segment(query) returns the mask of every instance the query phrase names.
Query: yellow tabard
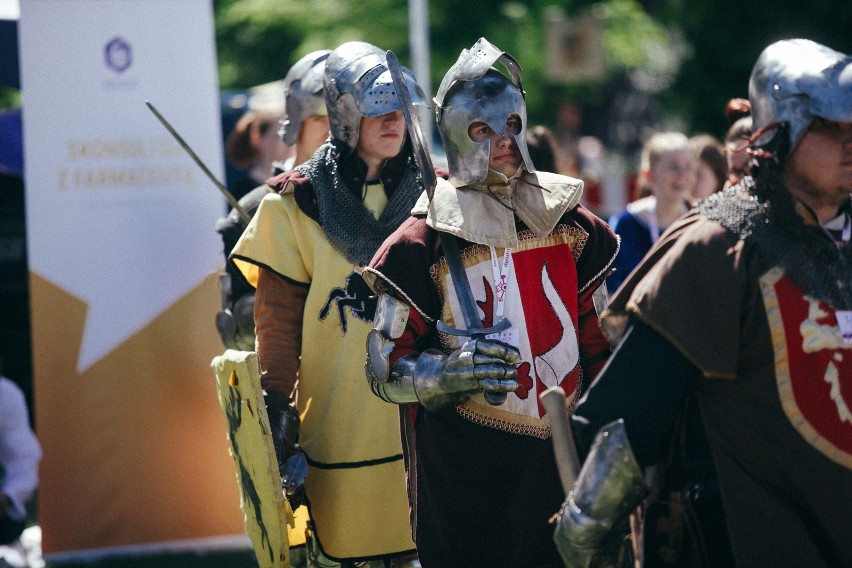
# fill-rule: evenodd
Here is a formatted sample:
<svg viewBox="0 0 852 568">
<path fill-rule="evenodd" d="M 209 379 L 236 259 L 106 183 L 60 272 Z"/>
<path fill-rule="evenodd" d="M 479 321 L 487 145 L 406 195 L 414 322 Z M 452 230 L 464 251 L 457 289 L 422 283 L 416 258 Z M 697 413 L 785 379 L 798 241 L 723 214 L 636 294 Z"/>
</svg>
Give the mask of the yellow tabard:
<svg viewBox="0 0 852 568">
<path fill-rule="evenodd" d="M 236 263 L 249 282 L 256 285 L 258 264 L 271 269 L 288 280 L 310 286 L 305 305 L 297 406 L 302 417 L 300 443 L 310 461 L 306 490 L 316 534 L 325 554 L 333 558 L 356 558 L 391 554 L 415 549 L 410 534 L 397 407 L 373 396 L 364 373 L 366 336 L 371 327 L 372 309 L 356 284 L 361 279 L 360 268 L 354 266 L 330 244 L 320 226 L 298 208 L 292 193 L 271 193 L 263 202 L 233 251 Z M 377 215 L 387 202 L 381 185 L 369 185 L 364 204 Z"/>
</svg>

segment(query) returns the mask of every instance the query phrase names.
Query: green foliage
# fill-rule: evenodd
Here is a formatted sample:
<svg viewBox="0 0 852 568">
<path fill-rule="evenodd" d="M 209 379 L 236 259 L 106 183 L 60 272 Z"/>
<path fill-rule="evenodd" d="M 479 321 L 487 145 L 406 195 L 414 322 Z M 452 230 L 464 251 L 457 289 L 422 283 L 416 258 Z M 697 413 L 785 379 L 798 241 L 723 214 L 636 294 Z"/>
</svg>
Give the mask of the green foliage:
<svg viewBox="0 0 852 568">
<path fill-rule="evenodd" d="M 407 4 L 401 0 L 221 0 L 214 0 L 220 85 L 222 89 L 246 88 L 258 84 L 281 79 L 292 64 L 302 56 L 317 49 L 332 49 L 345 41 L 358 40 L 369 41 L 383 48 L 407 53 L 408 30 Z"/>
<path fill-rule="evenodd" d="M 19 90 L 7 87 L 0 87 L 0 109 L 5 109 L 19 107 L 21 104 L 21 98 Z"/>
<path fill-rule="evenodd" d="M 852 52 L 852 11 L 839 9 L 831 0 L 748 0 L 602 0 L 595 2 L 584 0 L 428 0 L 432 93 L 459 53 L 483 36 L 518 59 L 524 71 L 530 122 L 553 123 L 559 103 L 571 101 L 607 117 L 616 94 L 628 84 L 648 91 L 653 108 L 662 109 L 658 119 L 681 124 L 690 132 L 704 130 L 720 136 L 726 126 L 722 110 L 728 98 L 746 96 L 749 71 L 761 49 L 772 41 L 787 37 L 808 37 L 847 53 Z M 297 59 L 312 50 L 335 47 L 348 40 L 363 40 L 394 51 L 406 65 L 410 63 L 408 0 L 214 0 L 221 88 L 243 88 L 281 78 Z M 545 11 L 555 4 L 571 19 L 590 12 L 602 20 L 606 77 L 594 83 L 552 84 L 545 79 Z"/>
<path fill-rule="evenodd" d="M 706 131 L 721 137 L 728 125 L 723 115 L 724 104 L 732 97 L 747 97 L 748 79 L 754 63 L 763 48 L 776 40 L 800 37 L 811 39 L 844 53 L 852 53 L 852 11 L 841 9 L 837 3 L 827 0 L 804 2 L 797 0 L 695 0 L 688 2 L 680 0 L 664 0 L 652 3 L 654 16 L 666 25 L 679 25 L 692 47 L 691 55 L 686 59 L 676 82 L 657 98 L 669 113 L 685 116 L 691 132 Z"/>
</svg>

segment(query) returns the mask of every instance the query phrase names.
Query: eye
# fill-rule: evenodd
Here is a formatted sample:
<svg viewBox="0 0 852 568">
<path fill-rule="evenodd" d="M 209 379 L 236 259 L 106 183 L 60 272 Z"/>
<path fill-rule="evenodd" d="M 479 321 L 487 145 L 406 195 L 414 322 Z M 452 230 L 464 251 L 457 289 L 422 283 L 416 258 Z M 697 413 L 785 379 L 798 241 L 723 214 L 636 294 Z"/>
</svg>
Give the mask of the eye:
<svg viewBox="0 0 852 568">
<path fill-rule="evenodd" d="M 491 136 L 493 132 L 489 125 L 483 122 L 475 122 L 470 125 L 468 131 L 469 137 L 476 142 L 482 142 L 488 140 Z"/>
<path fill-rule="evenodd" d="M 506 135 L 517 135 L 521 132 L 522 123 L 519 116 L 516 114 L 512 114 L 507 118 L 506 125 Z"/>
<path fill-rule="evenodd" d="M 810 127 L 811 130 L 826 132 L 834 132 L 840 129 L 840 125 L 838 122 L 828 120 L 824 118 L 820 117 L 815 117 Z"/>
</svg>

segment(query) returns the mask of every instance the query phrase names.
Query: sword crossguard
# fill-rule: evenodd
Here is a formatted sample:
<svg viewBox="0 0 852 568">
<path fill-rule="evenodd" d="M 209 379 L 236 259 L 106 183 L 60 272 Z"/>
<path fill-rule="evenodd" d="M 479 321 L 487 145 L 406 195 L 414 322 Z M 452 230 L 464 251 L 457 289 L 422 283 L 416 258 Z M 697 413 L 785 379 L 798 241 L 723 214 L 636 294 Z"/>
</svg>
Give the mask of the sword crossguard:
<svg viewBox="0 0 852 568">
<path fill-rule="evenodd" d="M 440 320 L 436 324 L 438 331 L 449 335 L 458 336 L 462 336 L 474 338 L 485 337 L 488 335 L 501 332 L 511 327 L 511 322 L 507 319 L 503 319 L 497 324 L 491 327 L 485 328 L 476 328 L 462 329 L 452 328 Z"/>
</svg>

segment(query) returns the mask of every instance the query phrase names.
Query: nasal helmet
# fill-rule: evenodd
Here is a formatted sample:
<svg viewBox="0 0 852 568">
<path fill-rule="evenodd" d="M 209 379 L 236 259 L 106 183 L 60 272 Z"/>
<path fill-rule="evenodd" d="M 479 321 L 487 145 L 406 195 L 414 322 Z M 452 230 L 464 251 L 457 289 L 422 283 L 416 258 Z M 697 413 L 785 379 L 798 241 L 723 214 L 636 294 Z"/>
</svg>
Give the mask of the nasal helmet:
<svg viewBox="0 0 852 568">
<path fill-rule="evenodd" d="M 380 116 L 402 108 L 386 62 L 386 52 L 371 44 L 359 41 L 351 41 L 343 44 L 331 52 L 326 62 L 324 77 L 324 87 L 326 106 L 328 108 L 330 131 L 333 138 L 344 143 L 351 149 L 355 149 L 358 142 L 361 118 Z M 417 106 L 429 106 L 425 96 L 410 69 L 403 68 L 403 75 L 412 103 Z"/>
<path fill-rule="evenodd" d="M 529 172 L 535 171 L 526 142 L 527 118 L 526 114 L 525 95 L 520 77 L 521 69 L 517 61 L 509 54 L 500 50 L 484 38 L 480 38 L 470 49 L 463 50 L 457 61 L 448 71 L 444 77 L 434 100 L 437 125 L 444 145 L 450 174 L 449 182 L 458 187 L 479 182 L 487 178 L 490 149 L 490 141 L 474 142 L 469 135 L 469 126 L 475 122 L 484 122 L 499 134 L 511 136 L 517 144 L 524 165 Z M 521 126 L 520 131 L 514 134 L 505 132 L 507 119 L 512 113 L 520 116 Z M 509 78 L 492 66 L 497 62 L 501 63 L 509 73 Z"/>
<path fill-rule="evenodd" d="M 759 149 L 780 142 L 774 140 L 773 125 L 784 126 L 779 132 L 789 131 L 789 139 L 780 141 L 791 153 L 816 117 L 839 122 L 852 122 L 852 57 L 806 39 L 792 39 L 775 42 L 763 50 L 753 69 L 749 84 L 749 98 L 752 108 L 753 130 L 756 134 L 762 129 L 767 129 L 752 145 Z M 776 158 L 781 161 L 785 156 L 781 155 Z"/>
<path fill-rule="evenodd" d="M 290 69 L 284 79 L 285 101 L 285 114 L 279 134 L 287 145 L 293 146 L 297 140 L 303 121 L 310 116 L 323 116 L 327 115 L 323 90 L 323 79 L 325 62 L 331 52 L 330 50 L 317 50 L 306 55 L 298 60 Z"/>
</svg>

